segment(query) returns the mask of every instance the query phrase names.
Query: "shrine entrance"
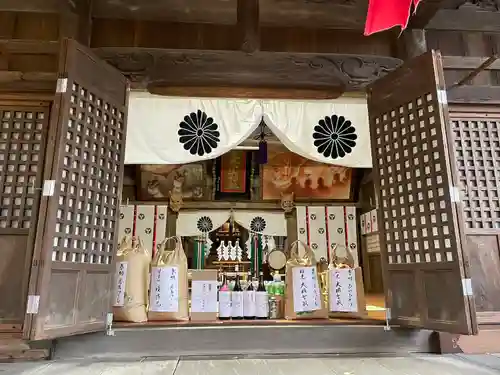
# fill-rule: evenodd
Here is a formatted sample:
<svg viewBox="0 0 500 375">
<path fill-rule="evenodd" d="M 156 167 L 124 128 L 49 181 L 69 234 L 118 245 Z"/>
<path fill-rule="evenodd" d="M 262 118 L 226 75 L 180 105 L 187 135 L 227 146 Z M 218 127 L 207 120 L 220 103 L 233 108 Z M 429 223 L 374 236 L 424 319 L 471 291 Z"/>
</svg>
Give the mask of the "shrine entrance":
<svg viewBox="0 0 500 375">
<path fill-rule="evenodd" d="M 27 301 L 26 316 L 22 323 L 25 339 L 44 340 L 102 331 L 110 328 L 113 283 L 115 271 L 115 254 L 119 235 L 117 230 L 122 191 L 127 127 L 128 84 L 124 76 L 74 41 L 66 40 L 61 45 L 60 70 L 53 101 L 40 106 L 21 109 L 3 107 L 3 116 L 15 116 L 7 121 L 9 131 L 1 130 L 10 148 L 4 159 L 13 160 L 15 154 L 20 155 L 20 164 L 7 163 L 7 174 L 2 174 L 2 222 L 10 227 L 1 229 L 10 243 L 23 248 L 33 247 L 28 287 L 22 299 Z M 440 53 L 432 51 L 413 59 L 374 83 L 367 90 L 374 178 L 378 197 L 379 238 L 388 321 L 390 325 L 471 335 L 478 331 L 467 261 L 463 257 L 464 240 L 462 210 L 457 184 L 456 162 L 450 151 L 449 119 Z M 35 138 L 26 154 L 16 152 L 17 138 L 31 136 L 32 132 Z M 22 133 L 16 131 L 18 113 L 33 129 L 25 127 Z M 16 184 L 34 184 L 33 190 L 17 192 Z M 32 168 L 40 159 L 44 160 L 42 168 Z M 27 254 L 18 264 L 29 264 Z M 21 173 L 26 168 L 32 169 L 29 175 Z M 38 217 L 35 221 L 20 218 Z M 75 339 L 88 340 L 86 335 Z"/>
</svg>

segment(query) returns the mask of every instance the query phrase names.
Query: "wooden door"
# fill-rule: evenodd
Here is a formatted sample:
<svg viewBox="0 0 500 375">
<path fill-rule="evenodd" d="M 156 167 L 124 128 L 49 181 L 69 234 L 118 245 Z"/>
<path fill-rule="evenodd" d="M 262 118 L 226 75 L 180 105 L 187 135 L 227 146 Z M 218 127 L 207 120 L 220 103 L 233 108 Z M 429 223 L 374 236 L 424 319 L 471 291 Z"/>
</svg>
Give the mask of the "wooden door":
<svg viewBox="0 0 500 375">
<path fill-rule="evenodd" d="M 0 101 L 0 260 L 0 332 L 17 331 L 21 332 L 25 316 L 25 308 L 37 218 L 43 173 L 43 165 L 46 146 L 49 117 L 49 103 L 33 102 L 24 102 L 20 104 L 13 102 Z"/>
<path fill-rule="evenodd" d="M 42 208 L 46 208 L 46 212 L 41 212 L 37 233 L 37 242 L 30 285 L 29 320 L 25 335 L 34 340 L 51 338 L 105 329 L 107 314 L 111 309 L 112 282 L 114 271 L 114 257 L 117 241 L 117 226 L 123 176 L 128 82 L 120 73 L 74 41 L 66 40 L 61 43 L 60 74 L 50 124 L 52 137 L 49 141 L 49 147 L 54 150 L 53 157 L 47 159 L 44 176 L 45 186 Z"/>
<path fill-rule="evenodd" d="M 477 334 L 476 316 L 467 264 L 463 257 L 464 235 L 463 214 L 459 196 L 455 159 L 450 147 L 450 129 L 445 87 L 440 52 L 431 51 L 408 62 L 369 87 L 368 94 L 371 139 L 375 181 L 379 202 L 379 231 L 387 304 L 393 324 L 419 327 L 440 331 L 464 334 Z"/>
<path fill-rule="evenodd" d="M 500 110 L 497 106 L 487 105 L 475 106 L 454 106 L 450 110 L 454 154 L 457 161 L 458 177 L 460 181 L 463 200 L 467 255 L 470 261 L 470 267 L 478 324 L 500 324 L 500 203 L 499 199 L 500 193 Z"/>
</svg>

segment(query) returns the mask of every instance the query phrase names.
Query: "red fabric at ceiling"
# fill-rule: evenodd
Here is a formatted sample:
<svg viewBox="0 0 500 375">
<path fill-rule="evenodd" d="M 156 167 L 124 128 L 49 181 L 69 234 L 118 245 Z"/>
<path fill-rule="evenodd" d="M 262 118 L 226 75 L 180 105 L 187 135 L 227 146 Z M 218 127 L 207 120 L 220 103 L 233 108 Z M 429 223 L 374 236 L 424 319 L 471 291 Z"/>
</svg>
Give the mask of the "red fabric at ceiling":
<svg viewBox="0 0 500 375">
<path fill-rule="evenodd" d="M 402 31 L 407 27 L 413 3 L 416 12 L 417 7 L 421 0 L 369 0 L 369 4 L 364 34 L 366 36 L 393 28 L 393 27 L 400 26 Z"/>
</svg>

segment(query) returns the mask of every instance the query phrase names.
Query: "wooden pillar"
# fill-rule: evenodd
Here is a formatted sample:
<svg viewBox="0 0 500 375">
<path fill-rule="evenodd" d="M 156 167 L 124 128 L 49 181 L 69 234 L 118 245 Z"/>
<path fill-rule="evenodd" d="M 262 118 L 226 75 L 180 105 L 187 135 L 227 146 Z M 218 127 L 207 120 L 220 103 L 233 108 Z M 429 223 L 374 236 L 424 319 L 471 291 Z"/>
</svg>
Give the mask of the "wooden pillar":
<svg viewBox="0 0 500 375">
<path fill-rule="evenodd" d="M 242 38 L 241 46 L 241 50 L 248 53 L 252 53 L 260 49 L 260 36 L 259 13 L 259 0 L 238 0 L 237 5 L 237 15 L 238 29 Z"/>
<path fill-rule="evenodd" d="M 92 4 L 93 0 L 59 0 L 59 13 L 60 17 L 59 28 L 59 39 L 68 38 L 74 39 L 85 46 L 90 46 L 92 22 Z"/>
<path fill-rule="evenodd" d="M 290 245 L 298 239 L 297 232 L 297 215 L 296 210 L 295 208 L 292 212 L 286 213 L 285 214 L 286 223 L 287 229 L 287 236 L 285 244 L 285 248 L 284 250 L 288 257 L 289 253 Z"/>
<path fill-rule="evenodd" d="M 406 60 L 419 56 L 426 52 L 427 50 L 426 31 L 422 29 L 409 29 L 404 31 L 402 35 L 398 38 L 397 45 L 397 57 Z"/>
<path fill-rule="evenodd" d="M 175 212 L 168 208 L 167 222 L 166 237 L 171 237 L 176 235 L 177 231 L 177 226 L 178 212 Z"/>
</svg>

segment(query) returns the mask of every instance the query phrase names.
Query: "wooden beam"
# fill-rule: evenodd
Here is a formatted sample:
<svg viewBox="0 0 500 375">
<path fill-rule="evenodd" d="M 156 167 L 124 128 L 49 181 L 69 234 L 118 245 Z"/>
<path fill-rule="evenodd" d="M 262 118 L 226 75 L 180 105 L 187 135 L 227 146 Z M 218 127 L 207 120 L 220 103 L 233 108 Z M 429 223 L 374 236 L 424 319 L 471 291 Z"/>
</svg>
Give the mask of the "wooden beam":
<svg viewBox="0 0 500 375">
<path fill-rule="evenodd" d="M 25 73 L 18 71 L 0 71 L 0 92 L 42 92 L 53 93 L 56 87 L 57 73 L 49 72 L 31 72 Z"/>
<path fill-rule="evenodd" d="M 147 89 L 150 93 L 158 95 L 188 97 L 186 96 L 213 98 L 228 98 L 261 99 L 298 100 L 322 100 L 335 99 L 342 95 L 344 90 L 343 86 L 334 87 L 330 89 L 306 89 L 261 87 L 239 87 L 217 86 L 178 86 L 149 84 Z"/>
<path fill-rule="evenodd" d="M 457 87 L 462 86 L 468 84 L 478 85 L 483 82 L 478 83 L 475 79 L 476 77 L 494 63 L 498 59 L 498 55 L 493 55 L 477 67 L 464 77 L 458 81 L 447 88 L 447 90 L 451 90 Z M 486 80 L 486 85 L 490 85 L 489 79 Z M 485 77 L 488 78 L 490 77 Z"/>
<path fill-rule="evenodd" d="M 483 64 L 488 58 L 486 57 L 474 57 L 452 56 L 443 56 L 443 65 L 444 69 L 455 70 L 473 70 L 477 68 Z M 490 65 L 484 68 L 484 70 L 500 70 L 500 60 L 497 60 Z"/>
<path fill-rule="evenodd" d="M 5 53 L 10 54 L 54 54 L 54 55 L 59 53 L 59 41 L 50 41 L 28 40 L 10 39 L 12 40 L 0 40 L 0 55 Z"/>
<path fill-rule="evenodd" d="M 237 18 L 238 28 L 242 38 L 241 50 L 248 53 L 252 53 L 260 49 L 260 36 L 259 13 L 259 0 L 237 0 Z"/>
<path fill-rule="evenodd" d="M 462 87 L 457 87 L 447 93 L 448 102 L 454 104 L 500 104 L 500 86 L 460 86 Z"/>
<path fill-rule="evenodd" d="M 403 62 L 399 59 L 383 56 L 330 54 L 294 53 L 258 51 L 250 55 L 239 51 L 214 51 L 125 48 L 102 48 L 94 50 L 98 55 L 123 72 L 135 83 L 135 87 L 147 87 L 148 85 L 186 87 L 192 86 L 223 87 L 285 88 L 305 90 L 337 90 L 341 87 L 347 91 L 363 91 L 366 85 L 390 72 Z"/>
<path fill-rule="evenodd" d="M 224 50 L 241 50 L 241 37 L 236 23 L 232 25 L 191 23 L 160 21 L 131 20 L 111 18 L 110 19 L 94 18 L 92 25 L 92 47 L 96 48 L 105 47 L 129 47 L 178 49 Z M 288 27 L 267 27 L 260 25 L 260 50 L 287 52 L 314 52 L 325 53 L 330 52 L 352 54 L 362 53 L 392 56 L 391 45 L 395 38 L 394 33 L 388 31 L 368 37 L 363 36 L 361 31 L 331 29 Z"/>
<path fill-rule="evenodd" d="M 472 10 L 468 8 L 453 10 L 445 9 L 439 10 L 436 14 L 425 27 L 425 29 L 430 30 L 471 31 L 484 32 L 500 32 L 500 14 L 496 12 L 491 12 Z"/>
</svg>

